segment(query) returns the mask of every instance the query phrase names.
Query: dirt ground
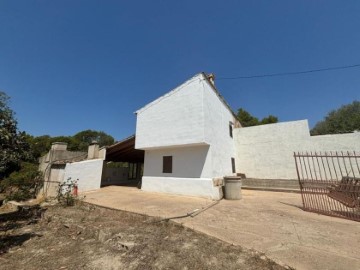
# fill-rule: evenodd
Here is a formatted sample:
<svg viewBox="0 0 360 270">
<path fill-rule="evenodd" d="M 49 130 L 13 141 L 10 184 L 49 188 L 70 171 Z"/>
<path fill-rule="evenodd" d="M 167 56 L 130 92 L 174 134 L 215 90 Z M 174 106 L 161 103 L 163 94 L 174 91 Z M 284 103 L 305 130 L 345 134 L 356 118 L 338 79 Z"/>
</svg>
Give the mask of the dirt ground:
<svg viewBox="0 0 360 270">
<path fill-rule="evenodd" d="M 171 221 L 161 222 L 157 219 L 127 212 L 97 207 L 82 203 L 74 207 L 50 206 L 43 208 L 36 207 L 23 209 L 16 212 L 0 213 L 0 269 L 277 269 L 291 269 L 279 265 L 260 253 L 229 244 L 179 225 Z"/>
</svg>

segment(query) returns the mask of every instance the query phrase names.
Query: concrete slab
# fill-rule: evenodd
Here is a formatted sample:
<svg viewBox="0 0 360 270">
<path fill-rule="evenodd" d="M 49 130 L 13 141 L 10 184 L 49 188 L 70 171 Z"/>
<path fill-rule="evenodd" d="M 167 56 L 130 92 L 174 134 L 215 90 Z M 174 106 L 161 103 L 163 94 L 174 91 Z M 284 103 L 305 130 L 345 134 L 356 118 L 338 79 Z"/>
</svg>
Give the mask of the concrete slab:
<svg viewBox="0 0 360 270">
<path fill-rule="evenodd" d="M 242 190 L 243 199 L 239 201 L 231 201 L 223 200 L 218 204 L 210 208 L 197 216 L 174 220 L 188 227 L 231 243 L 263 252 L 268 256 L 278 262 L 300 269 L 360 269 L 360 223 L 316 214 L 302 211 L 299 207 L 301 206 L 301 194 L 247 190 Z M 210 204 L 212 200 L 206 199 L 146 192 L 130 187 L 107 187 L 97 191 L 86 193 L 85 201 L 97 205 L 159 217 L 168 217 L 182 215 Z"/>
</svg>

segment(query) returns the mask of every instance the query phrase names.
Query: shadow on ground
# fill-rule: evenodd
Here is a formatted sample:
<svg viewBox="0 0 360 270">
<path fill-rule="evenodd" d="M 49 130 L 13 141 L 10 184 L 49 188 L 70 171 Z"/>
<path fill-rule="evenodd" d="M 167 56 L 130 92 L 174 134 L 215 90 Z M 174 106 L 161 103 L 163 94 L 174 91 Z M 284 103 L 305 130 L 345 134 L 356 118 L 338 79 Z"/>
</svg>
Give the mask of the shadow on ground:
<svg viewBox="0 0 360 270">
<path fill-rule="evenodd" d="M 17 233 L 19 234 L 13 234 L 13 230 L 18 230 L 25 226 L 32 224 L 36 224 L 40 219 L 46 210 L 41 208 L 38 206 L 19 206 L 17 210 L 11 211 L 13 212 L 0 213 L 0 254 L 6 253 L 9 249 L 17 246 L 21 246 L 24 242 L 35 236 L 42 236 L 31 232 Z"/>
<path fill-rule="evenodd" d="M 35 236 L 39 237 L 42 236 L 34 233 L 23 233 L 25 234 L 15 235 L 9 235 L 1 236 L 0 239 L 0 254 L 2 254 L 8 252 L 9 249 L 17 246 L 21 246 L 24 242 Z"/>
</svg>

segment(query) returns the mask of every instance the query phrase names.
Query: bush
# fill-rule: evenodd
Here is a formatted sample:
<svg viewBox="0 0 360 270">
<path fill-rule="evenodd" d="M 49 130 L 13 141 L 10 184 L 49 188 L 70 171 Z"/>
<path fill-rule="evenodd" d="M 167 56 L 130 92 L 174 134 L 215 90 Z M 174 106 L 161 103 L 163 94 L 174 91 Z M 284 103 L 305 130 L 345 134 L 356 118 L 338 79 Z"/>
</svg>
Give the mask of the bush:
<svg viewBox="0 0 360 270">
<path fill-rule="evenodd" d="M 13 200 L 20 201 L 35 198 L 38 192 L 42 186 L 43 181 L 41 172 L 38 171 L 38 165 L 26 162 L 22 162 L 19 171 L 12 172 L 9 176 L 0 182 L 0 190 L 4 192 L 7 200 Z"/>
<path fill-rule="evenodd" d="M 74 194 L 74 189 L 77 188 L 77 183 L 78 179 L 76 180 L 72 180 L 70 176 L 67 180 L 60 184 L 59 185 L 57 194 L 57 198 L 59 203 L 65 206 L 73 206 L 75 203 L 77 199 L 77 194 Z"/>
<path fill-rule="evenodd" d="M 317 123 L 311 131 L 311 135 L 339 134 L 344 133 L 351 133 L 355 131 L 360 131 L 360 101 L 354 101 L 352 104 L 344 105 L 339 108 L 328 113 L 328 115 L 321 121 Z"/>
</svg>

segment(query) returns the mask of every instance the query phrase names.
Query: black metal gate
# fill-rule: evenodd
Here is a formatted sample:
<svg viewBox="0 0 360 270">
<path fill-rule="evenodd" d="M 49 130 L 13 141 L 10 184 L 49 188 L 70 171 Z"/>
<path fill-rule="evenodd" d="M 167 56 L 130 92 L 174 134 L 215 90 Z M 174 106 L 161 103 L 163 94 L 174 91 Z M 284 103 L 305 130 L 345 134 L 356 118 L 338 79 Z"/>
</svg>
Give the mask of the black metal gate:
<svg viewBox="0 0 360 270">
<path fill-rule="evenodd" d="M 352 152 L 326 152 L 322 153 L 314 152 L 301 152 L 294 153 L 296 168 L 300 186 L 303 205 L 304 210 L 331 216 L 360 221 L 360 153 Z"/>
</svg>

